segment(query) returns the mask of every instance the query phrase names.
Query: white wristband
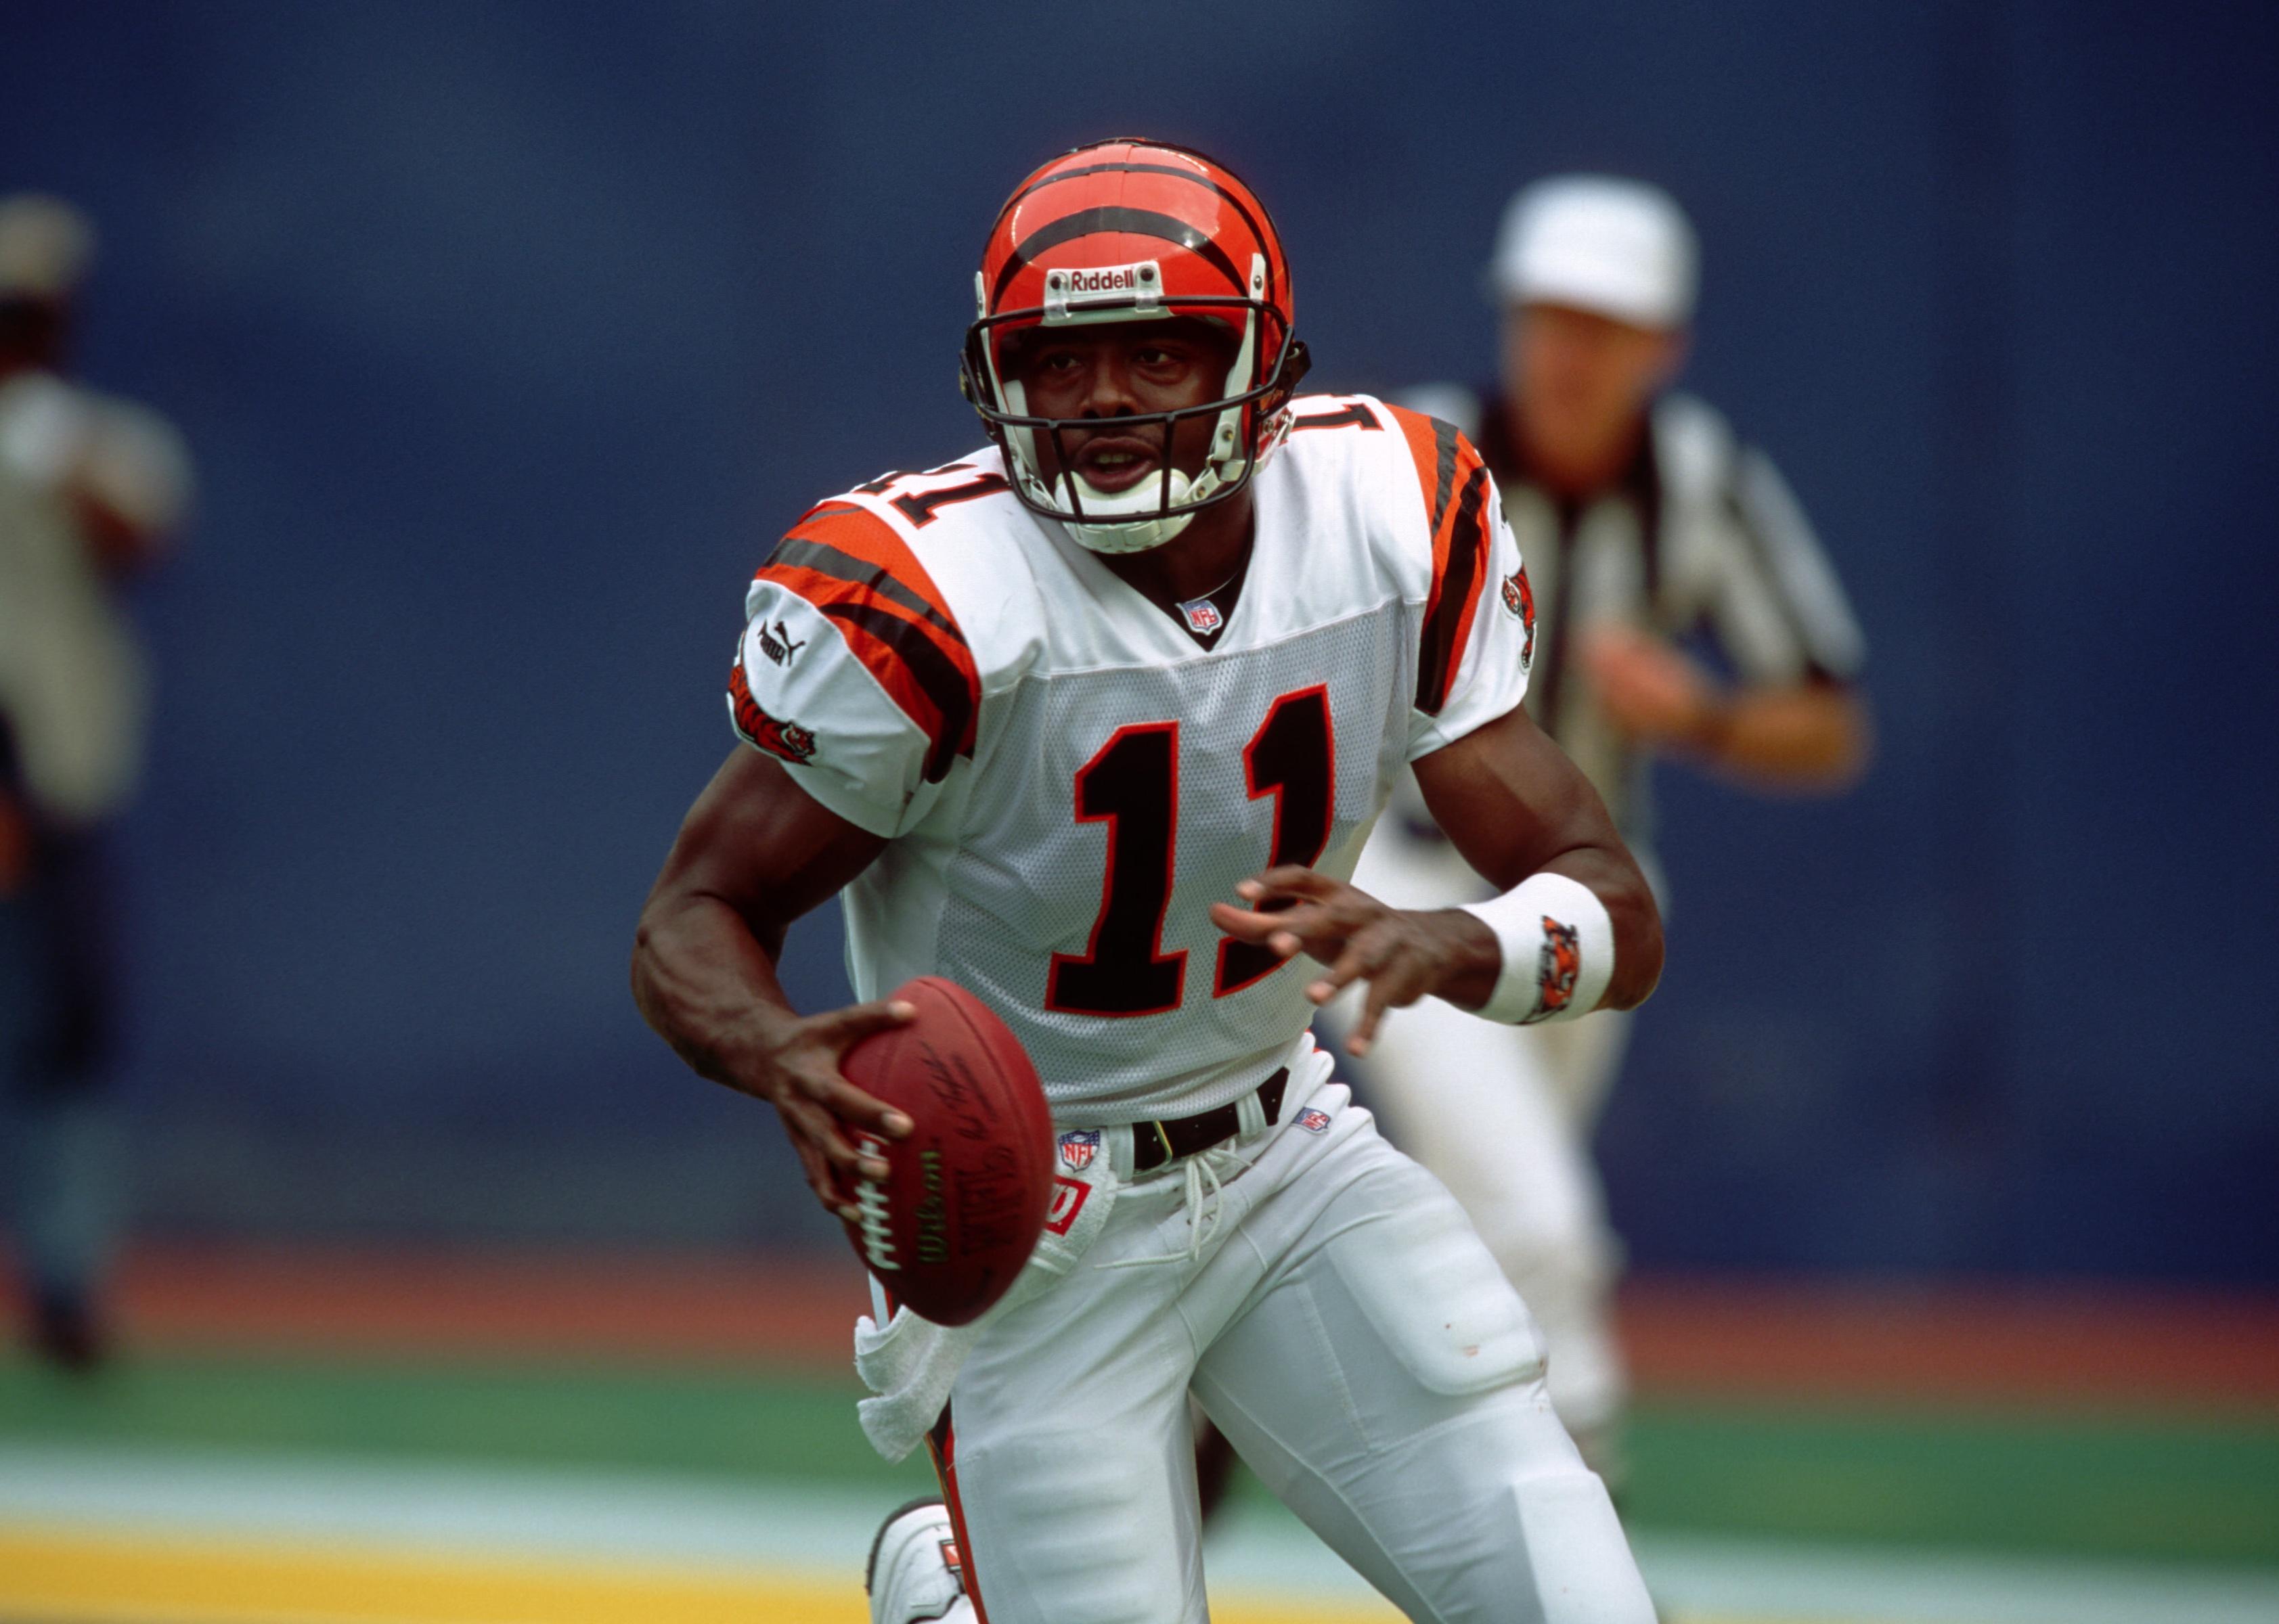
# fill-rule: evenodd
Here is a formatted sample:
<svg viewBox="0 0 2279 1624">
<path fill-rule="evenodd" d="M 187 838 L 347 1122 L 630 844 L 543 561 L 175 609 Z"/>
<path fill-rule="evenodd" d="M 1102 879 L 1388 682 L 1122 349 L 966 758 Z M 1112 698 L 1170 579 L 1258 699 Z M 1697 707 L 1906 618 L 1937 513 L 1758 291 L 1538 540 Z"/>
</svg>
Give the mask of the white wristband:
<svg viewBox="0 0 2279 1624">
<path fill-rule="evenodd" d="M 1502 950 L 1502 968 L 1492 995 L 1477 1013 L 1486 1019 L 1521 1024 L 1579 1016 L 1596 1008 L 1611 981 L 1615 952 L 1612 923 L 1604 903 L 1586 886 L 1563 875 L 1536 873 L 1512 890 L 1485 902 L 1464 907 L 1493 930 Z"/>
</svg>

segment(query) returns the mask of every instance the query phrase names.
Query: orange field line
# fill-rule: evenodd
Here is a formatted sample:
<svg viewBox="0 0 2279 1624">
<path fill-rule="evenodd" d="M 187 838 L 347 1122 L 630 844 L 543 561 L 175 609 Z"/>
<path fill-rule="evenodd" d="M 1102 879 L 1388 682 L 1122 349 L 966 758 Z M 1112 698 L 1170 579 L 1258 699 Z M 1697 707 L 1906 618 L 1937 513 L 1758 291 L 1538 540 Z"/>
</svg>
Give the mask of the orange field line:
<svg viewBox="0 0 2279 1624">
<path fill-rule="evenodd" d="M 119 1309 L 127 1337 L 142 1345 L 359 1352 L 624 1357 L 648 1360 L 846 1371 L 851 1359 L 850 1326 L 869 1298 L 852 1256 L 742 1257 L 468 1253 L 308 1247 L 141 1247 L 122 1270 Z M 1623 1333 L 1643 1395 L 2082 1400 L 2165 1405 L 2279 1406 L 2279 1299 L 2119 1287 L 1780 1281 L 1695 1277 L 1635 1279 L 1619 1298 Z"/>
</svg>

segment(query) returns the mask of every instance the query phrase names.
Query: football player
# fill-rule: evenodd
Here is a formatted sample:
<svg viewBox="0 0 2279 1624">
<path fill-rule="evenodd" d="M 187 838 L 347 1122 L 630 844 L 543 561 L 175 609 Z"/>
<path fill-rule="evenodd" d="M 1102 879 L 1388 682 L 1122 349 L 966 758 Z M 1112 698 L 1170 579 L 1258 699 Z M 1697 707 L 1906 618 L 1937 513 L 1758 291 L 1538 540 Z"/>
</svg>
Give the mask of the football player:
<svg viewBox="0 0 2279 1624">
<path fill-rule="evenodd" d="M 882 1528 L 869 1572 L 873 1620 L 1203 1620 L 1189 1394 L 1275 1492 L 1410 1618 L 1638 1621 L 1654 1614 L 1608 1498 L 1554 1416 L 1530 1315 L 1445 1189 L 1379 1138 L 1307 1034 L 1316 1008 L 1349 984 L 1364 989 L 1354 1041 L 1365 1048 L 1385 1010 L 1431 995 L 1505 1023 L 1561 1019 L 1642 1001 L 1660 973 L 1661 927 L 1650 891 L 1591 786 L 1526 716 L 1525 578 L 1488 469 L 1454 427 L 1365 396 L 1304 396 L 1289 265 L 1264 208 L 1223 165 L 1165 143 L 1119 139 L 1067 153 L 1022 182 L 987 236 L 963 377 L 991 443 L 948 467 L 883 476 L 809 510 L 751 583 L 727 702 L 743 740 L 694 803 L 642 915 L 633 977 L 644 1015 L 698 1073 L 775 1106 L 819 1199 L 839 1214 L 909 1122 L 839 1075 L 847 1047 L 909 1016 L 881 992 L 921 972 L 947 976 L 986 1000 L 1033 1056 L 1065 1144 L 1067 1210 L 1086 1214 L 978 1325 L 903 1343 L 894 1397 L 946 1392 L 948 1405 L 864 1421 L 890 1456 L 929 1433 L 947 1503 L 907 1508 Z M 1396 774 L 1412 766 L 1432 814 L 1498 894 L 1470 909 L 1394 911 L 1347 883 Z M 856 1006 L 810 1015 L 789 1007 L 775 969 L 789 923 L 833 893 L 843 895 Z"/>
</svg>

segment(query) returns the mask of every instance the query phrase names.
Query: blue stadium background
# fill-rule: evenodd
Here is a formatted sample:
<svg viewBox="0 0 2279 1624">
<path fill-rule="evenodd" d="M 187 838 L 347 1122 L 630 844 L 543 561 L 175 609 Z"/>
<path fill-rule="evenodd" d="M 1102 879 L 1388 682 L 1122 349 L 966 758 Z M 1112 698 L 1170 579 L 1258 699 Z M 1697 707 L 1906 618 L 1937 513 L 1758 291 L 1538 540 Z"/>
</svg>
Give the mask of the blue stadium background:
<svg viewBox="0 0 2279 1624">
<path fill-rule="evenodd" d="M 1477 282 L 1496 207 L 1516 181 L 1556 167 L 1611 167 L 1668 183 L 1697 215 L 1708 263 L 1693 383 L 1775 453 L 1820 524 L 1869 630 L 1881 760 L 1846 801 L 1773 805 L 1665 772 L 1673 957 L 1601 1141 L 1636 1263 L 2279 1282 L 2279 1023 L 2270 392 L 2279 329 L 2279 27 L 2268 10 L 2073 3 L 1385 7 L 1318 0 L 1222 6 L 772 8 L 721 3 L 12 7 L 0 66 L 0 179 L 82 199 L 106 232 L 85 358 L 96 381 L 162 405 L 188 428 L 205 479 L 198 529 L 142 606 L 165 676 L 162 736 L 127 844 L 136 1004 L 131 1071 L 146 1227 L 162 1232 L 777 1243 L 828 1240 L 764 1113 L 692 1081 L 639 1023 L 624 989 L 631 920 L 681 809 L 729 744 L 717 693 L 748 569 L 808 501 L 886 468 L 940 461 L 976 440 L 952 375 L 980 230 L 1024 168 L 1078 140 L 1140 129 L 1213 149 L 1255 181 L 1284 226 L 1324 386 L 1379 387 L 1483 372 L 1492 327 Z M 840 987 L 833 924 L 796 937 L 791 981 L 813 1001 Z"/>
</svg>

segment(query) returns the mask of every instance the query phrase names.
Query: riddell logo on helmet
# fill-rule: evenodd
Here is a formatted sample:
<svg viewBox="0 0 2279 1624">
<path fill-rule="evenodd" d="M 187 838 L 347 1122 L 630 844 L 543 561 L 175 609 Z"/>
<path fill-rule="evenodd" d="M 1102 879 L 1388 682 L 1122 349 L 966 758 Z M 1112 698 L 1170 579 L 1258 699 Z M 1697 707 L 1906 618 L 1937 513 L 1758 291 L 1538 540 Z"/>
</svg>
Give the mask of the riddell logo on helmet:
<svg viewBox="0 0 2279 1624">
<path fill-rule="evenodd" d="M 1046 273 L 1044 296 L 1047 321 L 1088 318 L 1077 313 L 1088 307 L 1114 306 L 1117 311 L 1130 310 L 1143 314 L 1161 313 L 1163 290 L 1161 268 L 1155 260 L 1111 266 L 1053 269 Z M 1107 311 L 1101 311 L 1088 319 L 1114 319 Z"/>
<path fill-rule="evenodd" d="M 1067 286 L 1070 294 L 1094 295 L 1129 291 L 1141 286 L 1143 269 L 1147 281 L 1153 280 L 1156 267 L 1151 261 L 1144 264 L 1086 270 L 1074 270 L 1067 273 Z"/>
</svg>

